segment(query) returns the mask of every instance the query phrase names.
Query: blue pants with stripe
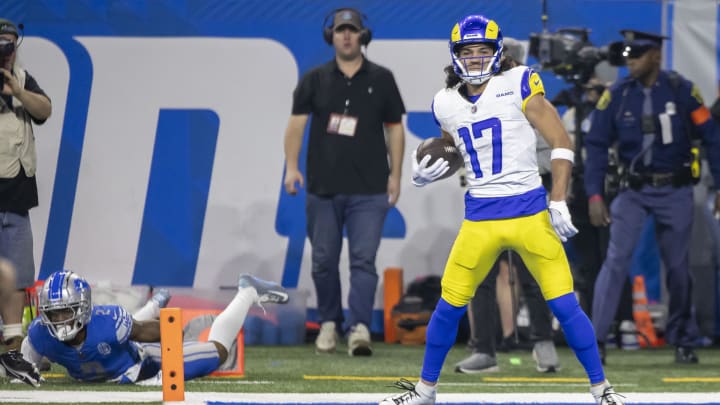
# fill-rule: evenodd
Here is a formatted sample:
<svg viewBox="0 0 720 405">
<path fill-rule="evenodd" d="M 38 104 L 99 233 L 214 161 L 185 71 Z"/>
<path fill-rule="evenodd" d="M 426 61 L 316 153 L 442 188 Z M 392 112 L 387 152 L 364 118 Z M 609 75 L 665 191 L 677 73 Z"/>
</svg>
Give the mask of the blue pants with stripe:
<svg viewBox="0 0 720 405">
<path fill-rule="evenodd" d="M 656 236 L 662 260 L 666 269 L 666 283 L 669 294 L 669 315 L 666 332 L 666 341 L 672 345 L 692 347 L 696 345 L 699 332 L 692 305 L 692 282 L 689 270 L 689 248 L 693 216 L 693 192 L 691 186 L 675 187 L 670 186 L 656 187 L 645 185 L 639 190 L 626 189 L 619 193 L 611 205 L 610 211 L 611 220 L 609 245 L 606 258 L 596 281 L 593 302 L 592 319 L 598 340 L 604 342 L 618 307 L 622 286 L 629 274 L 633 253 L 641 235 L 646 218 L 650 213 L 654 216 L 656 223 Z"/>
</svg>

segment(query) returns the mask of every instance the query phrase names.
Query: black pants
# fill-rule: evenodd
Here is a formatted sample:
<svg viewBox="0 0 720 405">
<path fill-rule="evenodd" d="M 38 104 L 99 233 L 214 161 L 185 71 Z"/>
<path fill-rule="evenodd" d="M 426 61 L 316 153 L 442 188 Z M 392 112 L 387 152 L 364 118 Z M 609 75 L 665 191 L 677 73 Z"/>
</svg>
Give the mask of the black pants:
<svg viewBox="0 0 720 405">
<path fill-rule="evenodd" d="M 574 288 L 580 295 L 579 302 L 585 313 L 592 319 L 592 305 L 596 280 L 606 256 L 609 240 L 609 227 L 596 227 L 590 223 L 587 201 L 584 193 L 580 193 L 569 206 L 574 225 L 578 230 L 578 234 L 571 238 L 570 242 L 577 256 L 576 264 L 572 268 L 574 283 Z M 632 287 L 628 278 L 623 285 L 617 287 L 622 289 L 620 302 L 616 316 L 616 321 L 633 320 L 632 309 Z"/>
</svg>

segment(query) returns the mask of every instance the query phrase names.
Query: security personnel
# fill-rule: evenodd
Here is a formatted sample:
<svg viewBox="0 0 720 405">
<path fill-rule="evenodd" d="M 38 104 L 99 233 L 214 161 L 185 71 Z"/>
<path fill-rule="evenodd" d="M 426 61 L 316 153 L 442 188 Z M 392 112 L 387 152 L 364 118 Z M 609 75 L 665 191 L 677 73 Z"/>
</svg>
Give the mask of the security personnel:
<svg viewBox="0 0 720 405">
<path fill-rule="evenodd" d="M 676 347 L 675 362 L 688 364 L 698 363 L 694 349 L 700 333 L 692 309 L 692 282 L 689 272 L 689 247 L 693 214 L 692 184 L 699 175 L 696 139 L 705 145 L 714 179 L 720 179 L 720 133 L 703 101 L 697 86 L 677 73 L 660 69 L 663 36 L 631 30 L 621 30 L 629 75 L 605 91 L 598 102 L 586 140 L 587 155 L 585 180 L 591 222 L 597 226 L 610 226 L 610 240 L 606 259 L 596 280 L 592 319 L 602 353 L 609 326 L 616 312 L 622 285 L 630 270 L 632 254 L 640 237 L 647 214 L 653 214 L 657 225 L 657 240 L 667 272 L 667 285 L 669 292 L 669 315 L 665 340 Z M 608 148 L 616 143 L 622 172 L 620 190 L 610 207 L 610 216 L 602 197 L 608 162 Z M 715 212 L 720 212 L 720 192 L 715 198 Z"/>
</svg>

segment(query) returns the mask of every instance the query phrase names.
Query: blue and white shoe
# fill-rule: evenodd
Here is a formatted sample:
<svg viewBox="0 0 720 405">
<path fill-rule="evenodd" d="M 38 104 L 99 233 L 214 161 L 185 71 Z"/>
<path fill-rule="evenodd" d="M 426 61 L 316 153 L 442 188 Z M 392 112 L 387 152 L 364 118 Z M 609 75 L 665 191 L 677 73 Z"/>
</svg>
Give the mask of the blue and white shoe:
<svg viewBox="0 0 720 405">
<path fill-rule="evenodd" d="M 434 390 L 431 397 L 424 396 L 416 391 L 416 386 L 407 380 L 405 379 L 401 379 L 394 383 L 393 387 L 403 390 L 404 392 L 388 397 L 381 401 L 378 405 L 434 405 L 436 401 L 436 394 Z"/>
<path fill-rule="evenodd" d="M 155 290 L 153 295 L 150 299 L 158 303 L 159 308 L 166 308 L 171 298 L 171 295 L 168 289 L 162 288 Z"/>
<path fill-rule="evenodd" d="M 256 290 L 258 297 L 257 301 L 259 304 L 271 302 L 272 303 L 283 304 L 289 301 L 289 296 L 285 288 L 276 283 L 264 280 L 248 274 L 241 274 L 238 283 L 238 288 L 244 288 L 251 287 Z"/>
<path fill-rule="evenodd" d="M 598 405 L 625 405 L 624 396 L 621 395 L 615 392 L 612 386 L 606 381 L 600 389 L 602 389 L 598 396 L 592 391 L 596 388 L 594 386 L 591 390 L 591 394 L 592 392 L 595 400 Z"/>
</svg>

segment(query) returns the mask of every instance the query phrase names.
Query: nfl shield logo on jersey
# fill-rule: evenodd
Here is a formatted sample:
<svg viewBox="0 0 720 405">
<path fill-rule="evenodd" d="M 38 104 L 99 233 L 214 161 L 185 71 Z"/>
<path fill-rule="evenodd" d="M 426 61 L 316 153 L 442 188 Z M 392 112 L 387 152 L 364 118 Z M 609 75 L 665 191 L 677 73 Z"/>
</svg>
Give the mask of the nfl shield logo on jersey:
<svg viewBox="0 0 720 405">
<path fill-rule="evenodd" d="M 110 345 L 104 342 L 102 342 L 97 345 L 97 349 L 99 353 L 103 355 L 107 355 L 111 353 L 111 349 Z"/>
</svg>

